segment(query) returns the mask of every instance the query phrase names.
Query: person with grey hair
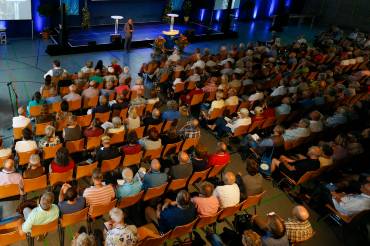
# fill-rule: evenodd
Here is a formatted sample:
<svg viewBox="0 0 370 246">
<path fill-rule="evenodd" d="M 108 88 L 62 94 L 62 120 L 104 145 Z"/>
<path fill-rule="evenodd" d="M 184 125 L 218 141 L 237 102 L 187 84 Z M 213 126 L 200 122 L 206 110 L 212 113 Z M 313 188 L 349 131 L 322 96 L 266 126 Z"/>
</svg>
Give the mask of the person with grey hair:
<svg viewBox="0 0 370 246">
<path fill-rule="evenodd" d="M 146 126 L 153 125 L 157 125 L 161 123 L 162 123 L 161 114 L 160 110 L 158 108 L 154 108 L 150 116 L 146 117 L 143 120 L 143 124 Z"/>
<path fill-rule="evenodd" d="M 3 164 L 3 167 L 1 171 L 0 172 L 0 186 L 15 184 L 19 186 L 20 193 L 23 194 L 23 186 L 24 188 L 23 180 L 21 174 L 17 173 L 15 168 L 14 161 L 15 160 L 10 159 L 6 159 Z"/>
<path fill-rule="evenodd" d="M 278 159 L 274 158 L 272 159 L 271 168 L 272 173 L 278 170 L 285 173 L 288 176 L 296 181 L 297 181 L 307 172 L 316 170 L 320 168 L 320 163 L 319 158 L 322 152 L 319 146 L 313 146 L 308 149 L 307 156 L 299 155 L 298 159 L 289 158 L 283 155 Z"/>
<path fill-rule="evenodd" d="M 30 156 L 29 163 L 27 168 L 23 173 L 23 178 L 26 179 L 31 179 L 39 177 L 45 173 L 45 169 L 42 165 L 41 163 L 40 156 L 37 154 L 33 154 Z"/>
<path fill-rule="evenodd" d="M 307 119 L 301 119 L 299 122 L 297 127 L 287 129 L 283 135 L 284 141 L 291 141 L 296 140 L 300 138 L 304 138 L 309 136 L 311 133 L 309 126 L 310 126 L 310 121 Z"/>
<path fill-rule="evenodd" d="M 246 108 L 241 108 L 237 113 L 237 117 L 230 119 L 222 117 L 217 118 L 213 125 L 208 125 L 209 129 L 216 130 L 217 134 L 218 137 L 222 137 L 226 135 L 234 133 L 237 128 L 242 126 L 246 126 L 250 125 L 252 121 L 250 117 L 249 116 L 249 110 Z"/>
<path fill-rule="evenodd" d="M 178 164 L 176 165 L 171 166 L 169 170 L 169 176 L 173 179 L 182 179 L 190 177 L 193 171 L 193 167 L 189 156 L 185 151 L 180 151 L 178 155 Z"/>
<path fill-rule="evenodd" d="M 129 225 L 125 224 L 124 219 L 124 214 L 122 210 L 118 208 L 112 208 L 109 213 L 110 219 L 108 222 L 104 223 L 107 231 L 106 230 L 105 246 L 133 246 L 137 245 L 138 241 L 137 228 L 133 225 Z"/>
<path fill-rule="evenodd" d="M 162 117 L 163 120 L 172 121 L 180 119 L 180 113 L 178 109 L 178 105 L 176 101 L 174 100 L 169 100 L 167 103 L 167 110 L 163 112 Z"/>
<path fill-rule="evenodd" d="M 120 117 L 118 116 L 114 117 L 113 116 L 112 121 L 113 127 L 108 129 L 108 134 L 111 134 L 123 132 L 125 130 L 125 126 L 123 125 Z"/>
<path fill-rule="evenodd" d="M 39 148 L 41 148 L 53 146 L 57 145 L 61 142 L 60 141 L 59 137 L 55 135 L 55 127 L 48 125 L 45 129 L 45 135 L 44 137 L 40 139 L 39 144 Z"/>
<path fill-rule="evenodd" d="M 59 209 L 57 205 L 53 204 L 54 198 L 54 194 L 51 192 L 44 192 L 40 198 L 38 206 L 33 209 L 29 207 L 24 208 L 23 213 L 25 220 L 21 227 L 20 234 L 31 233 L 33 225 L 44 225 L 58 219 L 59 215 Z"/>
<path fill-rule="evenodd" d="M 219 201 L 220 205 L 221 208 L 225 208 L 234 206 L 240 202 L 240 190 L 236 182 L 236 177 L 234 173 L 229 171 L 225 173 L 223 177 L 223 181 L 224 185 L 220 185 L 215 188 L 212 195 L 216 196 Z"/>
<path fill-rule="evenodd" d="M 24 106 L 18 108 L 18 116 L 13 117 L 12 122 L 12 127 L 15 128 L 24 128 L 30 126 L 31 119 L 30 121 L 30 119 L 26 117 L 26 110 Z"/>
<path fill-rule="evenodd" d="M 141 179 L 138 179 L 134 178 L 133 170 L 127 167 L 122 170 L 122 180 L 118 180 L 118 186 L 116 190 L 116 194 L 119 199 L 121 198 L 133 196 L 140 192 L 142 189 L 142 184 Z"/>
</svg>

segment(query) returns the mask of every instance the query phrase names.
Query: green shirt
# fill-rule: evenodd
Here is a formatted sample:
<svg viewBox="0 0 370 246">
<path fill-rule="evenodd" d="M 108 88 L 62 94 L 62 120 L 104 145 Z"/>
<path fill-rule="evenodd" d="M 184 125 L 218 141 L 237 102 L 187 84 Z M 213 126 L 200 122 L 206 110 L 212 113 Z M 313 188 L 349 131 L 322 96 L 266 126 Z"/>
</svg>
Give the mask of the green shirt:
<svg viewBox="0 0 370 246">
<path fill-rule="evenodd" d="M 59 209 L 57 205 L 53 204 L 50 210 L 46 211 L 44 210 L 39 206 L 33 209 L 26 220 L 22 225 L 22 231 L 26 233 L 30 233 L 33 225 L 44 225 L 49 223 L 59 218 Z"/>
<path fill-rule="evenodd" d="M 90 81 L 94 81 L 98 84 L 104 83 L 103 82 L 103 77 L 95 75 L 93 77 L 92 75 L 89 79 Z"/>
</svg>

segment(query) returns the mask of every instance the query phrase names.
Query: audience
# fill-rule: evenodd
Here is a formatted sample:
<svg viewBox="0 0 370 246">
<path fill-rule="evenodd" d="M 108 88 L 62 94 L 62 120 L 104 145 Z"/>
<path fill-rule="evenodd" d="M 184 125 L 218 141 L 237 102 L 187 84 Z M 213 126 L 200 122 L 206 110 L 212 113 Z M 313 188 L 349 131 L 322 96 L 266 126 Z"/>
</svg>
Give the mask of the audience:
<svg viewBox="0 0 370 246">
<path fill-rule="evenodd" d="M 217 186 L 214 191 L 213 194 L 219 200 L 220 206 L 221 208 L 225 208 L 233 206 L 239 203 L 240 201 L 240 191 L 238 186 L 236 182 L 236 178 L 233 172 L 226 172 L 223 176 L 223 181 L 224 185 Z"/>
<path fill-rule="evenodd" d="M 103 205 L 107 204 L 112 201 L 115 197 L 115 193 L 113 187 L 110 185 L 106 185 L 103 181 L 103 175 L 100 169 L 98 168 L 94 170 L 93 169 L 92 178 L 93 186 L 90 187 L 85 189 L 83 193 L 83 197 L 86 199 L 86 203 L 91 207 L 92 206 Z"/>
<path fill-rule="evenodd" d="M 147 190 L 149 188 L 160 186 L 166 183 L 168 179 L 167 174 L 163 173 L 160 172 L 161 168 L 161 164 L 160 163 L 157 159 L 153 159 L 151 162 L 150 168 L 146 174 L 144 175 L 143 182 L 143 189 Z"/>
<path fill-rule="evenodd" d="M 173 179 L 182 179 L 190 177 L 190 176 L 193 172 L 193 167 L 189 156 L 186 152 L 182 151 L 178 153 L 178 164 L 176 165 L 171 166 L 169 170 L 169 176 Z"/>
<path fill-rule="evenodd" d="M 112 208 L 109 213 L 110 217 L 109 221 L 105 223 L 106 231 L 105 245 L 120 245 L 133 246 L 137 245 L 138 238 L 136 226 L 132 225 L 127 225 L 124 221 L 124 214 L 122 210 L 118 208 Z"/>
<path fill-rule="evenodd" d="M 18 116 L 13 117 L 12 122 L 12 127 L 15 128 L 24 128 L 29 126 L 31 121 L 30 119 L 26 117 L 26 111 L 24 107 L 19 107 L 18 110 Z"/>
<path fill-rule="evenodd" d="M 85 198 L 78 195 L 76 188 L 67 183 L 64 183 L 61 188 L 59 193 L 58 204 L 59 209 L 61 214 L 69 214 L 82 210 L 85 206 Z"/>
<path fill-rule="evenodd" d="M 19 186 L 20 195 L 21 194 L 23 194 L 23 190 L 24 186 L 23 184 L 23 180 L 22 176 L 18 173 L 17 173 L 14 165 L 14 161 L 12 159 L 8 159 L 4 161 L 2 171 L 1 169 L 0 176 L 0 186 L 2 185 L 6 185 L 15 184 Z"/>
<path fill-rule="evenodd" d="M 95 157 L 99 164 L 100 166 L 104 160 L 110 160 L 115 158 L 121 156 L 120 152 L 119 151 L 115 146 L 111 146 L 111 139 L 109 136 L 105 135 L 101 138 L 101 143 L 102 147 L 99 148 L 96 152 L 96 157 Z"/>
<path fill-rule="evenodd" d="M 70 158 L 68 149 L 64 147 L 62 147 L 56 152 L 56 156 L 52 162 L 51 161 L 50 168 L 51 172 L 56 173 L 62 173 L 67 172 L 74 169 L 75 165 L 74 159 Z"/>
<path fill-rule="evenodd" d="M 36 141 L 33 140 L 33 136 L 32 131 L 28 128 L 24 128 L 22 131 L 23 135 L 23 139 L 19 141 L 17 141 L 14 148 L 17 153 L 24 152 L 28 152 L 33 151 L 38 149 Z"/>
<path fill-rule="evenodd" d="M 206 217 L 213 216 L 217 213 L 220 206 L 219 202 L 216 196 L 213 195 L 214 188 L 212 184 L 208 183 L 203 183 L 201 187 L 199 196 L 198 196 L 191 198 L 192 203 L 194 204 L 197 210 L 199 217 Z"/>
<path fill-rule="evenodd" d="M 140 192 L 142 189 L 142 183 L 140 178 L 138 178 L 134 177 L 133 172 L 130 168 L 124 168 L 122 171 L 122 177 L 123 179 L 121 185 L 119 180 L 118 185 L 116 195 L 117 193 L 117 198 L 121 199 L 121 198 L 133 196 Z"/>
</svg>

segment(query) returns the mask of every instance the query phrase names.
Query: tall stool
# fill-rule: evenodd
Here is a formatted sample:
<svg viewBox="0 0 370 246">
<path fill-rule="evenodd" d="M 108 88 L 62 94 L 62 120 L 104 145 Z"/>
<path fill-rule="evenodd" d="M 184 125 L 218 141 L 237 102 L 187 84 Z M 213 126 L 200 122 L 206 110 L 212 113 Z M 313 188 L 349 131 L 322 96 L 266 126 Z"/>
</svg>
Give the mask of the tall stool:
<svg viewBox="0 0 370 246">
<path fill-rule="evenodd" d="M 0 44 L 7 44 L 7 41 L 6 28 L 0 28 Z"/>
</svg>

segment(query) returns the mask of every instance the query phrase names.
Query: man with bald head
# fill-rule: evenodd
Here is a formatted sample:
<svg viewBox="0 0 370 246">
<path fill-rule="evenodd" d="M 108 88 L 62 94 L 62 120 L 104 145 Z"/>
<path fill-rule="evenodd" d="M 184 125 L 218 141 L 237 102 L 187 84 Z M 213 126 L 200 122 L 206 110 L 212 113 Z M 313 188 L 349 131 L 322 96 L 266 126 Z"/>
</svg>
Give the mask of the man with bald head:
<svg viewBox="0 0 370 246">
<path fill-rule="evenodd" d="M 169 176 L 173 179 L 182 179 L 187 178 L 192 174 L 193 170 L 193 169 L 189 155 L 184 151 L 180 151 L 178 155 L 178 160 L 179 164 L 172 166 L 171 167 L 169 171 Z"/>
<path fill-rule="evenodd" d="M 143 182 L 143 189 L 146 190 L 149 188 L 156 187 L 164 184 L 167 180 L 168 179 L 167 174 L 163 173 L 160 172 L 161 166 L 161 165 L 158 159 L 154 159 L 151 161 L 151 165 L 150 168 L 146 174 L 144 175 Z"/>
<path fill-rule="evenodd" d="M 185 139 L 188 138 L 199 138 L 200 136 L 200 130 L 199 123 L 198 119 L 193 119 L 189 121 L 179 130 L 179 135 L 182 135 Z"/>
<path fill-rule="evenodd" d="M 218 148 L 217 152 L 210 155 L 209 154 L 208 161 L 208 166 L 212 167 L 213 166 L 225 165 L 229 163 L 230 161 L 230 155 L 227 150 L 227 146 L 226 143 L 222 142 L 218 142 L 220 143 L 217 143 Z"/>
<path fill-rule="evenodd" d="M 22 174 L 17 173 L 14 166 L 14 162 L 12 159 L 8 159 L 4 161 L 3 168 L 0 173 L 0 186 L 8 185 L 12 184 L 16 184 L 19 186 L 20 192 L 22 195 L 23 193 L 23 179 L 21 175 Z"/>
<path fill-rule="evenodd" d="M 299 205 L 293 208 L 292 213 L 293 218 L 289 218 L 283 223 L 285 223 L 286 231 L 288 238 L 290 242 L 298 242 L 307 240 L 311 237 L 312 237 L 313 230 L 311 224 L 308 219 L 309 219 L 309 213 L 307 209 L 303 206 Z"/>
<path fill-rule="evenodd" d="M 224 208 L 233 206 L 239 203 L 240 201 L 240 191 L 238 186 L 236 182 L 236 177 L 234 173 L 232 172 L 226 172 L 223 178 L 224 185 L 218 186 L 214 189 L 213 195 L 216 196 L 219 201 L 221 209 L 222 208 Z"/>
<path fill-rule="evenodd" d="M 12 127 L 15 128 L 24 128 L 30 125 L 30 119 L 26 117 L 26 111 L 25 107 L 19 107 L 18 110 L 18 116 L 13 117 L 12 123 Z"/>
<path fill-rule="evenodd" d="M 155 108 L 154 108 L 152 112 L 151 116 L 145 117 L 143 120 L 143 124 L 146 126 L 153 125 L 157 125 L 161 123 L 162 121 L 161 117 L 161 113 L 159 109 Z"/>
</svg>

